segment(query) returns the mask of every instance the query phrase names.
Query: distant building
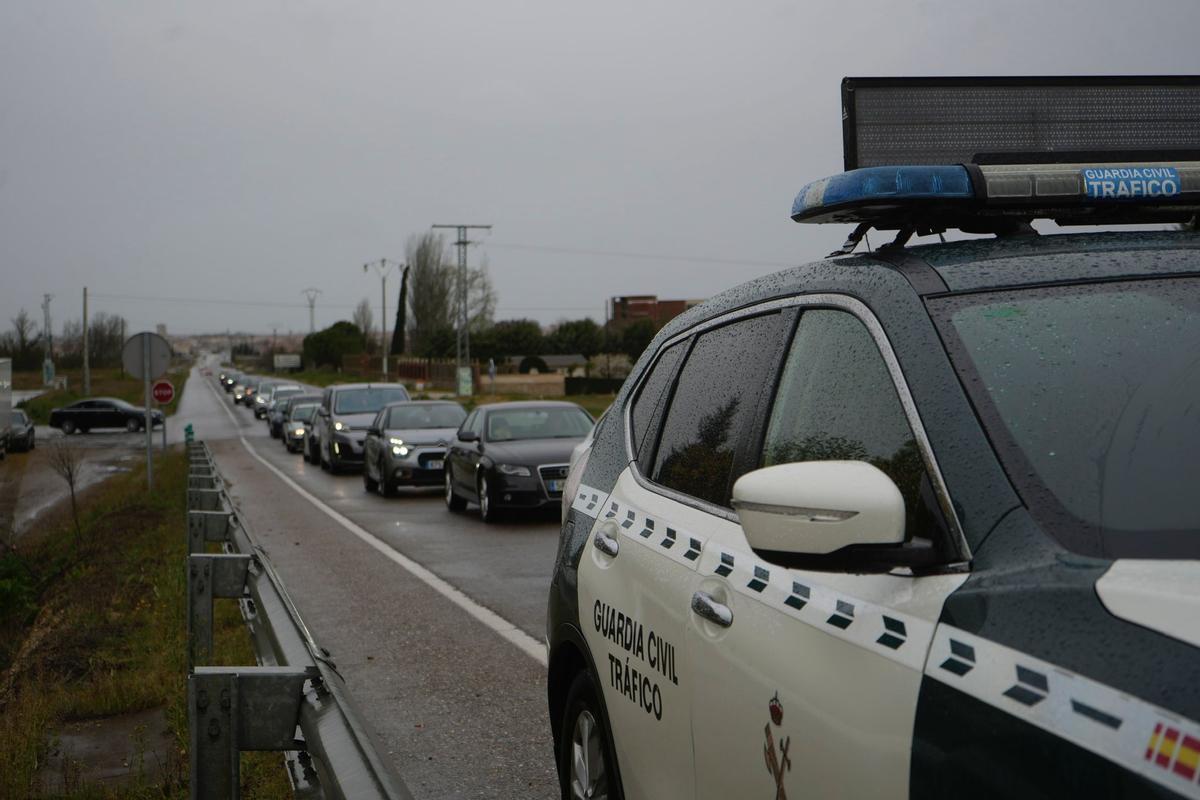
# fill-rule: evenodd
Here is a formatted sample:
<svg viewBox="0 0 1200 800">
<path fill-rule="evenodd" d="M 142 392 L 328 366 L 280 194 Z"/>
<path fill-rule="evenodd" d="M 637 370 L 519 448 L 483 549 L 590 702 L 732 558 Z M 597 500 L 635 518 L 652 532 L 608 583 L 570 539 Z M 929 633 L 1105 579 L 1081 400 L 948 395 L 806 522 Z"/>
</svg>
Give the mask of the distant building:
<svg viewBox="0 0 1200 800">
<path fill-rule="evenodd" d="M 653 322 L 656 328 L 660 328 L 672 319 L 690 308 L 703 302 L 699 299 L 661 300 L 655 295 L 613 296 L 610 301 L 610 323 L 614 329 L 621 329 L 639 320 L 648 319 Z"/>
</svg>

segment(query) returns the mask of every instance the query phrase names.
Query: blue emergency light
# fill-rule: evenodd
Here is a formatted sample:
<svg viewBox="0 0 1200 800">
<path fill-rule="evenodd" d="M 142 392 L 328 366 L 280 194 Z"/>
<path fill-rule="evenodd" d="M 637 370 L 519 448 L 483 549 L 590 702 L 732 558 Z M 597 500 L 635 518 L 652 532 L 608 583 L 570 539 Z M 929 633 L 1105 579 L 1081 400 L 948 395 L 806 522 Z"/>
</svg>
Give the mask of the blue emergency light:
<svg viewBox="0 0 1200 800">
<path fill-rule="evenodd" d="M 1054 219 L 1062 224 L 1112 224 L 1186 221 L 1200 213 L 1200 76 L 1049 78 L 844 79 L 843 84 L 843 131 L 846 172 L 805 185 L 793 203 L 792 218 L 799 222 L 846 222 L 874 228 L 931 232 L 954 228 L 982 232 L 1001 232 L 1038 218 Z"/>
</svg>

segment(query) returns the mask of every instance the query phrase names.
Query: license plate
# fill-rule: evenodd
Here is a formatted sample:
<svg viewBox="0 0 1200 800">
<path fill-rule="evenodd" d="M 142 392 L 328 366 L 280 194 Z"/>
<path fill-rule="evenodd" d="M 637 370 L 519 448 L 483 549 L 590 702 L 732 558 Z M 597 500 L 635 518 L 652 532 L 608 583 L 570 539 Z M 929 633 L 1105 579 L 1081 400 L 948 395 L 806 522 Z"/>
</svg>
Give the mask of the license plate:
<svg viewBox="0 0 1200 800">
<path fill-rule="evenodd" d="M 444 467 L 444 461 L 441 459 L 432 459 L 427 462 L 427 468 L 432 470 L 443 469 Z"/>
<path fill-rule="evenodd" d="M 564 481 L 562 480 L 547 480 L 547 490 L 553 493 L 560 493 L 563 491 Z"/>
</svg>

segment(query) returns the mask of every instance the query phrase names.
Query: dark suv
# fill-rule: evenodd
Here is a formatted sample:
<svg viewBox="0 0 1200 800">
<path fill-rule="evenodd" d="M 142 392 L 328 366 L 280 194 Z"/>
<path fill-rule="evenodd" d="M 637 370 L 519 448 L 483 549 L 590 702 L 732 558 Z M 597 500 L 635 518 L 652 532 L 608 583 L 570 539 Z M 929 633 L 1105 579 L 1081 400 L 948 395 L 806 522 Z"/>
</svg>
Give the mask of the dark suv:
<svg viewBox="0 0 1200 800">
<path fill-rule="evenodd" d="M 363 464 L 365 438 L 375 416 L 385 405 L 411 399 L 403 385 L 396 383 L 336 384 L 325 389 L 312 429 L 312 446 L 315 450 L 322 468 L 335 473 L 346 467 L 357 468 Z"/>
</svg>

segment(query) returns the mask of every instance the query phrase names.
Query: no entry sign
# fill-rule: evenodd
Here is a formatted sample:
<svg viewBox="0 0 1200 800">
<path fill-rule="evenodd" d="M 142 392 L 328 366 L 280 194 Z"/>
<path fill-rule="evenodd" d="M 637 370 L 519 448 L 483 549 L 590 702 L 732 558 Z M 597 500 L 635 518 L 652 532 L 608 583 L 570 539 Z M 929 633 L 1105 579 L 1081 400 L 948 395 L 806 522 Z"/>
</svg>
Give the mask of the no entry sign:
<svg viewBox="0 0 1200 800">
<path fill-rule="evenodd" d="M 161 380 L 155 383 L 152 388 L 152 395 L 155 401 L 164 405 L 169 403 L 174 399 L 175 393 L 173 385 L 169 381 Z"/>
</svg>

